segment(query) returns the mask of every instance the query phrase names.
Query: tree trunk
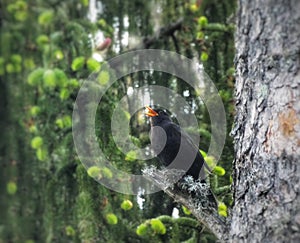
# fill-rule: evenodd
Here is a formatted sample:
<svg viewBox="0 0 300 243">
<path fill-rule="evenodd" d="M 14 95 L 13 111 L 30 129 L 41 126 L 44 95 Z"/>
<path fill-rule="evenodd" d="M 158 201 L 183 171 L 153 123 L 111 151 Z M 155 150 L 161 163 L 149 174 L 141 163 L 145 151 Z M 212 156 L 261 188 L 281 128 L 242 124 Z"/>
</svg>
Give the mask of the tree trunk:
<svg viewBox="0 0 300 243">
<path fill-rule="evenodd" d="M 300 0 L 272 0 L 266 1 L 262 0 L 254 1 L 240 0 L 237 16 L 236 49 L 236 108 L 237 112 L 233 133 L 235 140 L 235 147 L 236 157 L 234 163 L 235 176 L 234 193 L 235 204 L 233 210 L 233 214 L 230 234 L 233 242 L 300 242 L 300 150 L 300 35 Z"/>
</svg>

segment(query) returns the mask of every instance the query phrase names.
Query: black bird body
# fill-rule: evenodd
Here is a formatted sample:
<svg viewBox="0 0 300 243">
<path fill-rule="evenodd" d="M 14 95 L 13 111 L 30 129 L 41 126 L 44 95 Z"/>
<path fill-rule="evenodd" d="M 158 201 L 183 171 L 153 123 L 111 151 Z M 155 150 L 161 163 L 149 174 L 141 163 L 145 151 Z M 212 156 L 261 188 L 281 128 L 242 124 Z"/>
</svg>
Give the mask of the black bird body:
<svg viewBox="0 0 300 243">
<path fill-rule="evenodd" d="M 166 112 L 160 109 L 154 109 L 147 107 L 149 112 L 145 114 L 151 117 L 150 120 L 151 127 L 150 134 L 151 146 L 161 163 L 165 166 L 169 166 L 176 169 L 182 169 L 186 172 L 184 176 L 188 175 L 193 177 L 194 181 L 198 180 L 205 184 L 205 176 L 204 167 L 208 168 L 203 157 L 200 152 L 198 146 L 195 145 L 192 140 L 178 125 L 174 123 Z M 214 196 L 212 192 L 209 190 L 208 198 L 214 208 L 217 208 L 217 201 Z"/>
<path fill-rule="evenodd" d="M 164 111 L 158 111 L 159 116 L 151 117 L 151 125 L 150 138 L 153 150 L 159 159 L 161 163 L 165 166 L 169 166 L 175 160 L 176 156 L 180 163 L 175 163 L 173 168 L 187 170 L 186 175 L 191 175 L 195 181 L 199 178 L 203 180 L 205 176 L 204 171 L 201 170 L 205 162 L 198 148 L 194 144 L 190 137 L 185 133 L 181 129 L 178 125 L 174 123 Z M 166 137 L 166 141 L 161 138 L 162 134 L 162 130 L 154 128 L 157 126 L 162 128 L 165 133 Z M 181 153 L 179 156 L 178 153 L 181 145 L 182 147 Z M 184 164 L 186 160 L 189 164 Z"/>
<path fill-rule="evenodd" d="M 191 138 L 184 132 L 181 129 L 178 125 L 173 122 L 165 111 L 159 109 L 155 109 L 155 111 L 159 115 L 151 117 L 151 126 L 150 137 L 152 148 L 162 164 L 165 166 L 169 166 L 175 159 L 177 156 L 177 160 L 181 163 L 175 163 L 173 168 L 187 170 L 186 175 L 192 176 L 194 180 L 199 179 L 203 181 L 205 176 L 203 168 L 205 162 L 197 146 L 195 146 Z M 161 133 L 164 132 L 166 137 L 165 139 L 162 138 L 163 134 Z M 158 127 L 162 128 L 163 130 L 156 128 Z M 188 164 L 184 163 L 188 160 Z M 178 154 L 179 150 L 180 150 L 180 154 Z M 180 146 L 182 146 L 181 151 Z"/>
</svg>

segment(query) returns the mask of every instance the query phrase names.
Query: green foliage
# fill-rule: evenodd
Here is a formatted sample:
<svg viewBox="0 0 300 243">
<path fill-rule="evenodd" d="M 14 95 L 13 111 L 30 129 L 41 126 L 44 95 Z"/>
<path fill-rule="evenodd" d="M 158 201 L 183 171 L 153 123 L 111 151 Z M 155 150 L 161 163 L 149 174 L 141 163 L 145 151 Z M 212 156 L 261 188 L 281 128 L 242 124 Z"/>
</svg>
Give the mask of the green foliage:
<svg viewBox="0 0 300 243">
<path fill-rule="evenodd" d="M 93 167 L 88 168 L 87 172 L 89 176 L 94 178 L 100 176 L 101 174 L 100 175 L 101 170 L 100 168 L 96 166 L 91 166 Z"/>
<path fill-rule="evenodd" d="M 191 213 L 188 208 L 187 208 L 184 206 L 182 206 L 182 209 L 185 215 L 190 215 Z"/>
<path fill-rule="evenodd" d="M 35 67 L 35 63 L 33 59 L 34 58 L 24 58 L 24 67 L 29 70 L 31 70 Z"/>
<path fill-rule="evenodd" d="M 130 151 L 126 154 L 125 160 L 128 161 L 135 161 L 137 156 L 136 151 L 132 151 L 134 150 Z"/>
<path fill-rule="evenodd" d="M 12 54 L 10 58 L 10 59 L 13 64 L 21 64 L 22 63 L 22 59 L 21 55 L 17 54 Z"/>
<path fill-rule="evenodd" d="M 8 12 L 9 13 L 13 16 L 16 21 L 18 21 L 22 22 L 26 20 L 28 16 L 27 7 L 28 9 L 27 3 L 24 1 L 18 0 L 20 1 L 17 1 L 8 5 L 6 9 Z"/>
<path fill-rule="evenodd" d="M 44 72 L 43 79 L 43 84 L 45 88 L 55 88 L 56 86 L 56 76 L 54 71 L 52 70 L 47 70 Z"/>
<path fill-rule="evenodd" d="M 184 217 L 174 218 L 168 215 L 163 215 L 156 218 L 151 219 L 147 220 L 141 224 L 136 228 L 136 234 L 143 237 L 145 239 L 151 237 L 152 241 L 163 241 L 163 239 L 167 239 L 171 242 L 175 241 L 176 242 L 184 242 L 189 239 L 196 239 L 190 236 L 194 235 L 201 230 L 201 227 L 197 221 L 198 220 L 188 217 Z"/>
<path fill-rule="evenodd" d="M 107 178 L 108 178 L 108 179 L 113 177 L 113 175 L 110 169 L 106 167 L 102 167 L 102 168 L 95 166 L 91 166 L 93 167 L 88 168 L 87 172 L 89 176 L 97 179 L 101 179 L 102 177 Z"/>
<path fill-rule="evenodd" d="M 195 4 L 190 4 L 189 6 L 189 10 L 194 13 L 198 11 L 199 9 L 199 7 Z"/>
<path fill-rule="evenodd" d="M 96 60 L 92 58 L 89 58 L 87 61 L 87 67 L 89 71 L 94 72 L 94 71 L 96 72 L 100 70 L 101 66 L 101 64 Z"/>
<path fill-rule="evenodd" d="M 41 110 L 39 106 L 32 106 L 30 109 L 30 115 L 34 117 L 38 115 L 39 114 Z"/>
<path fill-rule="evenodd" d="M 43 80 L 43 78 L 45 70 L 44 68 L 38 68 L 34 70 L 28 75 L 27 79 L 27 83 L 32 86 L 36 86 L 42 82 Z"/>
<path fill-rule="evenodd" d="M 18 187 L 17 189 L 17 184 L 15 182 L 11 181 L 7 183 L 6 188 L 7 192 L 9 195 L 13 195 L 16 194 Z"/>
<path fill-rule="evenodd" d="M 63 121 L 64 127 L 67 127 L 68 128 L 72 126 L 72 120 L 70 116 L 69 115 L 65 115 L 65 117 L 64 115 L 62 119 Z"/>
<path fill-rule="evenodd" d="M 71 66 L 73 71 L 77 71 L 82 69 L 84 67 L 85 63 L 85 57 L 81 56 L 80 57 L 76 57 L 73 61 Z"/>
<path fill-rule="evenodd" d="M 87 172 L 82 166 L 76 154 L 72 137 L 72 122 L 71 115 L 75 99 L 81 84 L 87 79 L 91 72 L 95 72 L 95 83 L 90 83 L 95 96 L 114 76 L 105 66 L 105 62 L 99 63 L 92 57 L 93 50 L 94 34 L 100 30 L 105 37 L 111 37 L 113 44 L 105 54 L 100 53 L 104 59 L 115 56 L 128 48 L 119 38 L 127 33 L 140 38 L 156 36 L 153 25 L 153 1 L 146 1 L 142 4 L 135 1 L 122 1 L 122 7 L 118 1 L 103 1 L 103 12 L 95 24 L 86 19 L 89 0 L 71 1 L 34 1 L 14 0 L 1 3 L 1 12 L 4 20 L 1 31 L 1 51 L 0 55 L 1 97 L 8 106 L 3 116 L 4 124 L 13 124 L 16 129 L 7 129 L 2 136 L 2 143 L 7 154 L 3 159 L 6 170 L 1 173 L 5 185 L 1 194 L 15 196 L 3 197 L 4 209 L 0 213 L 7 225 L 1 224 L 0 241 L 7 242 L 21 241 L 52 242 L 126 242 L 176 242 L 213 240 L 207 231 L 199 234 L 201 228 L 185 208 L 180 211 L 180 216 L 177 220 L 170 217 L 173 207 L 173 201 L 165 195 L 161 194 L 143 196 L 143 208 L 133 207 L 136 203 L 136 196 L 124 196 L 103 187 L 93 179 L 113 178 L 113 172 L 107 167 L 101 167 L 95 162 L 103 158 L 92 158 Z M 176 31 L 173 37 L 167 35 L 153 41 L 149 48 L 162 49 L 179 52 L 188 57 L 199 56 L 206 70 L 219 89 L 227 111 L 229 111 L 228 128 L 231 128 L 232 100 L 232 90 L 234 85 L 232 33 L 233 28 L 225 21 L 232 12 L 232 1 L 214 2 L 209 0 L 200 5 L 196 0 L 189 3 L 172 1 L 154 2 L 160 9 L 160 27 L 167 26 L 182 17 L 182 28 Z M 178 80 L 164 74 L 150 74 L 144 71 L 137 74 L 131 74 L 117 81 L 105 94 L 97 111 L 96 120 L 91 121 L 83 115 L 81 122 L 83 126 L 90 127 L 90 122 L 96 122 L 97 141 L 112 165 L 125 171 L 139 174 L 145 162 L 137 160 L 136 151 L 131 151 L 125 156 L 116 148 L 111 134 L 110 118 L 114 107 L 127 92 L 129 87 L 135 88 L 155 84 L 170 87 L 181 96 L 187 89 L 190 95 L 186 99 L 190 106 L 200 108 L 194 112 L 202 125 L 193 132 L 201 135 L 201 149 L 207 151 L 210 137 L 209 117 L 205 109 L 193 96 L 195 92 Z M 231 205 L 232 199 L 229 192 L 232 155 L 230 141 L 227 141 L 220 165 L 227 172 L 222 176 L 214 174 L 210 177 L 211 185 L 224 205 Z M 131 134 L 130 138 L 136 146 L 142 147 L 149 142 L 148 130 L 146 121 L 139 113 L 131 118 L 129 112 L 124 110 L 124 119 L 130 121 Z M 214 165 L 216 160 L 203 154 L 209 164 Z M 94 103 L 83 107 L 84 112 L 96 106 Z M 25 212 L 25 218 L 11 212 Z M 156 163 L 154 159 L 146 163 Z M 136 46 L 129 43 L 130 48 Z M 22 184 L 22 190 L 18 189 Z"/>
<path fill-rule="evenodd" d="M 40 148 L 43 144 L 43 138 L 39 136 L 34 137 L 31 141 L 31 147 L 35 149 L 36 149 Z"/>
<path fill-rule="evenodd" d="M 7 63 L 6 66 L 6 72 L 10 74 L 13 73 L 17 72 L 17 71 L 14 66 L 13 64 L 9 63 Z"/>
<path fill-rule="evenodd" d="M 60 50 L 56 50 L 54 53 L 54 57 L 58 60 L 63 60 L 64 56 L 63 52 Z"/>
<path fill-rule="evenodd" d="M 73 236 L 77 233 L 76 232 L 72 226 L 68 225 L 67 227 L 66 225 L 65 232 L 67 236 Z"/>
<path fill-rule="evenodd" d="M 208 19 L 204 16 L 202 16 L 198 18 L 198 23 L 200 27 L 204 27 L 207 26 L 208 22 Z"/>
<path fill-rule="evenodd" d="M 36 39 L 36 43 L 38 44 L 38 46 L 42 48 L 46 46 L 45 45 L 49 43 L 49 41 L 50 41 L 48 36 L 44 34 L 39 35 Z"/>
<path fill-rule="evenodd" d="M 220 166 L 215 166 L 213 170 L 213 173 L 219 176 L 224 176 L 226 172 L 225 169 Z"/>
<path fill-rule="evenodd" d="M 101 168 L 101 172 L 103 176 L 104 177 L 110 179 L 114 176 L 113 175 L 110 169 L 106 167 L 102 167 L 104 168 Z"/>
<path fill-rule="evenodd" d="M 38 23 L 43 26 L 49 26 L 53 20 L 54 16 L 54 12 L 51 10 L 47 10 L 43 12 L 39 15 L 38 19 Z"/>
<path fill-rule="evenodd" d="M 60 94 L 61 95 L 59 95 L 61 100 L 63 101 L 68 99 L 70 95 L 70 91 L 68 89 L 64 88 L 65 89 L 61 89 Z"/>
<path fill-rule="evenodd" d="M 116 215 L 112 213 L 110 213 L 106 215 L 106 219 L 108 224 L 113 225 L 117 224 L 118 223 L 118 219 Z"/>
<path fill-rule="evenodd" d="M 64 129 L 64 124 L 63 119 L 59 118 L 57 119 L 56 119 L 55 123 L 58 127 L 62 129 L 63 127 Z"/>
<path fill-rule="evenodd" d="M 202 156 L 207 159 L 206 156 L 207 158 L 207 153 L 204 151 L 200 149 L 201 150 L 199 150 Z"/>
<path fill-rule="evenodd" d="M 166 228 L 164 224 L 158 219 L 151 219 L 150 224 L 153 231 L 158 234 L 162 234 L 162 235 L 166 233 Z"/>
<path fill-rule="evenodd" d="M 198 31 L 196 36 L 197 40 L 201 41 L 202 40 L 203 40 L 205 36 L 204 32 L 200 31 Z"/>
<path fill-rule="evenodd" d="M 60 88 L 67 87 L 68 85 L 68 78 L 66 74 L 63 70 L 56 68 L 52 71 L 54 72 L 55 81 L 56 85 L 60 87 Z"/>
<path fill-rule="evenodd" d="M 35 125 L 31 125 L 29 128 L 29 132 L 35 134 L 39 131 L 38 130 L 36 126 Z"/>
<path fill-rule="evenodd" d="M 218 212 L 220 216 L 227 217 L 227 206 L 223 203 L 219 203 L 218 208 Z"/>
<path fill-rule="evenodd" d="M 146 235 L 147 233 L 149 228 L 147 224 L 146 223 L 142 223 L 144 224 L 141 224 L 137 227 L 136 232 L 137 235 L 142 236 Z"/>
<path fill-rule="evenodd" d="M 129 200 L 124 200 L 121 205 L 121 208 L 126 211 L 132 209 L 133 205 L 133 203 Z"/>
<path fill-rule="evenodd" d="M 48 156 L 48 152 L 46 148 L 44 147 L 40 148 L 39 147 L 36 151 L 36 155 L 38 160 L 40 161 L 44 161 L 46 160 Z"/>
<path fill-rule="evenodd" d="M 89 4 L 89 0 L 80 0 L 80 1 L 84 7 L 87 7 Z"/>
<path fill-rule="evenodd" d="M 70 128 L 72 125 L 72 120 L 70 116 L 68 115 L 66 115 L 60 118 L 57 118 L 55 122 L 56 126 L 60 128 L 61 129 L 66 128 Z"/>
<path fill-rule="evenodd" d="M 202 52 L 201 55 L 200 59 L 202 59 L 200 60 L 204 62 L 208 60 L 208 53 L 204 52 Z"/>
<path fill-rule="evenodd" d="M 211 156 L 207 156 L 205 157 L 204 157 L 206 162 L 210 168 L 213 168 L 215 166 L 216 162 L 215 158 Z"/>
<path fill-rule="evenodd" d="M 106 71 L 101 71 L 98 76 L 98 80 L 99 84 L 104 86 L 105 85 L 107 84 L 110 78 L 110 76 L 108 72 Z"/>
</svg>

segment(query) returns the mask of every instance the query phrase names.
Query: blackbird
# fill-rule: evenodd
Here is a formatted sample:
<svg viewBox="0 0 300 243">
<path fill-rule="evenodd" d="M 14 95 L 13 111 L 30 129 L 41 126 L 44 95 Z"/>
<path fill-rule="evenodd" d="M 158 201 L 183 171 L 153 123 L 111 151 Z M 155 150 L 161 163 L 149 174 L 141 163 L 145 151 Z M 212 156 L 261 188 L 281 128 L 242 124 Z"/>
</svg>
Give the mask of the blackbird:
<svg viewBox="0 0 300 243">
<path fill-rule="evenodd" d="M 190 137 L 185 133 L 181 129 L 178 125 L 173 122 L 168 114 L 164 110 L 160 109 L 153 109 L 146 105 L 147 110 L 146 115 L 150 117 L 150 122 L 151 128 L 150 135 L 151 145 L 160 162 L 165 166 L 169 166 L 175 159 L 175 165 L 171 167 L 178 169 L 183 169 L 186 171 L 185 176 L 189 175 L 193 177 L 194 181 L 199 179 L 201 183 L 205 183 L 205 177 L 204 166 L 208 168 L 203 157 L 199 151 L 199 147 L 195 145 Z M 208 198 L 214 208 L 217 208 L 217 203 L 213 193 L 209 190 Z M 165 133 L 166 139 L 164 136 L 161 129 L 163 129 Z M 189 164 L 184 164 L 187 160 Z"/>
</svg>

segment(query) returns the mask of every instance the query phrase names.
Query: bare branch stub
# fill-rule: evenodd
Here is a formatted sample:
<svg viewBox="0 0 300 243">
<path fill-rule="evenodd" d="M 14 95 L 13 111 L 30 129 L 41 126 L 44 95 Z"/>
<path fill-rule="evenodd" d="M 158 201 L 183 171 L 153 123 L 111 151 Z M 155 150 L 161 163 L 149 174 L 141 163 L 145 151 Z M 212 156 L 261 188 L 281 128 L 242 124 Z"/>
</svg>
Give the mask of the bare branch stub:
<svg viewBox="0 0 300 243">
<path fill-rule="evenodd" d="M 186 190 L 181 189 L 180 187 L 173 183 L 176 178 L 180 173 L 176 172 L 176 170 L 159 170 L 153 167 L 143 169 L 143 175 L 150 181 L 160 188 L 177 202 L 187 207 L 196 218 L 201 223 L 209 229 L 219 240 L 224 242 L 228 241 L 230 222 L 230 213 L 228 218 L 221 217 L 218 213 L 216 209 L 210 207 L 204 202 L 208 200 L 203 196 L 202 198 L 194 197 Z M 202 188 L 198 189 L 203 191 L 199 193 L 205 195 L 205 188 L 201 189 Z"/>
</svg>

